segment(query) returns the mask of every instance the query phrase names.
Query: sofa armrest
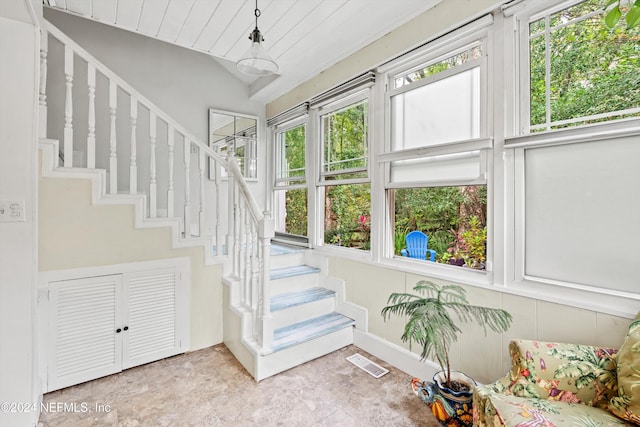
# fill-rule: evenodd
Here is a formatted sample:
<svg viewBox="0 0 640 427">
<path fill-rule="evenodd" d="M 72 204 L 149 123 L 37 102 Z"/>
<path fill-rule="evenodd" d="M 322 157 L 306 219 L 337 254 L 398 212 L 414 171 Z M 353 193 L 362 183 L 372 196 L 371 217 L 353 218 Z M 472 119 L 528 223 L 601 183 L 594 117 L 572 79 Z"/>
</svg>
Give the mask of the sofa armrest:
<svg viewBox="0 0 640 427">
<path fill-rule="evenodd" d="M 546 342 L 527 340 L 514 340 L 508 345 L 512 363 L 504 393 L 524 397 L 531 397 L 585 404 L 589 406 L 603 406 L 616 393 L 617 383 L 615 357 L 618 350 L 585 345 Z M 494 390 L 499 391 L 504 383 L 503 379 L 501 383 L 494 383 Z"/>
</svg>

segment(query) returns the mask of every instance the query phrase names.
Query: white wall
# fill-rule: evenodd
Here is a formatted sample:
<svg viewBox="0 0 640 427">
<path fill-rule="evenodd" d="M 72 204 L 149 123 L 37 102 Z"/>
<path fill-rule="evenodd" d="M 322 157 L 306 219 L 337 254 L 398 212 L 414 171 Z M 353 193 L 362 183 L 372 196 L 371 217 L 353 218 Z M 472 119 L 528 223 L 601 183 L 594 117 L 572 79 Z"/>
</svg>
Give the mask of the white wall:
<svg viewBox="0 0 640 427">
<path fill-rule="evenodd" d="M 25 222 L 0 223 L 0 335 L 2 343 L 0 347 L 0 402 L 37 404 L 39 398 L 36 365 L 36 292 L 37 240 L 36 165 L 36 124 L 39 37 L 34 22 L 35 17 L 30 12 L 30 2 L 22 0 L 6 0 L 0 9 L 0 57 L 2 61 L 0 68 L 0 165 L 0 200 L 21 200 L 25 202 Z M 0 425 L 8 427 L 34 425 L 39 413 L 28 410 L 14 413 L 1 410 L 0 415 Z"/>
<path fill-rule="evenodd" d="M 452 368 L 466 373 L 482 383 L 492 382 L 505 374 L 511 364 L 507 343 L 512 339 L 527 339 L 595 345 L 611 348 L 620 348 L 631 320 L 602 313 L 505 293 L 495 289 L 461 285 L 467 290 L 467 297 L 471 304 L 505 309 L 513 315 L 513 322 L 509 330 L 502 335 L 489 331 L 486 337 L 481 328 L 473 324 L 461 325 L 462 333 L 450 351 Z M 442 284 L 447 282 L 378 265 L 336 258 L 330 259 L 330 274 L 346 281 L 346 300 L 368 309 L 368 332 L 387 343 L 409 349 L 401 340 L 406 320 L 396 316 L 385 322 L 380 314 L 391 292 L 406 292 L 415 293 L 412 289 L 419 280 L 429 280 Z M 411 350 L 419 356 L 421 350 L 420 346 L 414 344 Z"/>
</svg>

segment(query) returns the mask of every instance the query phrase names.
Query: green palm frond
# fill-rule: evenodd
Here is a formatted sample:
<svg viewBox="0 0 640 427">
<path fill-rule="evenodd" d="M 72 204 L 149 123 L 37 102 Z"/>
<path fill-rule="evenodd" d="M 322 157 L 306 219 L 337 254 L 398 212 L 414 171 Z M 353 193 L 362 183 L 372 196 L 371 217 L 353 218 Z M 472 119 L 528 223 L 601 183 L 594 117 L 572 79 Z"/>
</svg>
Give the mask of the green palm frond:
<svg viewBox="0 0 640 427">
<path fill-rule="evenodd" d="M 487 328 L 497 332 L 503 332 L 507 330 L 512 320 L 511 315 L 504 310 L 470 305 L 466 298 L 466 292 L 462 287 L 454 285 L 445 285 L 441 286 L 431 282 L 421 281 L 412 289 L 421 295 L 406 293 L 393 293 L 389 296 L 386 307 L 382 309 L 381 314 L 386 322 L 391 316 L 408 317 L 401 340 L 409 343 L 410 348 L 414 342 L 422 347 L 421 357 L 423 361 L 432 355 L 437 360 L 449 381 L 449 375 L 450 371 L 448 353 L 451 344 L 457 341 L 458 334 L 462 332 L 456 321 L 467 323 L 472 322 L 483 327 L 486 335 Z"/>
</svg>

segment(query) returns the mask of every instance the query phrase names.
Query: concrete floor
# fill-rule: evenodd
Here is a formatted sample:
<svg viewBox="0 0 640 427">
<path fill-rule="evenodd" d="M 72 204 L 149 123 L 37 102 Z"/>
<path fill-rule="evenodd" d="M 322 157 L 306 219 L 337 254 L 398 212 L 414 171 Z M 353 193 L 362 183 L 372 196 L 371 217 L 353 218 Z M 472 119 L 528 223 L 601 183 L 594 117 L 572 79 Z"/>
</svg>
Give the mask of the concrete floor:
<svg viewBox="0 0 640 427">
<path fill-rule="evenodd" d="M 224 345 L 217 346 L 133 368 L 117 374 L 47 394 L 44 398 L 44 407 L 49 410 L 42 413 L 37 427 L 70 426 L 74 427 L 97 426 L 361 426 L 440 426 L 427 407 L 411 391 L 409 376 L 352 345 L 331 354 L 257 383 L 236 360 Z M 355 353 L 359 353 L 391 371 L 377 380 L 344 359 Z"/>
</svg>

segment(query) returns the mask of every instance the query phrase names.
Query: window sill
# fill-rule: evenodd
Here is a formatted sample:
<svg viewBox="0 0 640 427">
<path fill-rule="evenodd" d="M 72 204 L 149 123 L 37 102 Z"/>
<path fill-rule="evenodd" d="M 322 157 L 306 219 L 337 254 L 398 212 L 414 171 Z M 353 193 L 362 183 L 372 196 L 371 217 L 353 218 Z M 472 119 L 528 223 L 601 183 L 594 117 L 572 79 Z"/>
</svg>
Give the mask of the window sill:
<svg viewBox="0 0 640 427">
<path fill-rule="evenodd" d="M 499 292 L 567 306 L 630 319 L 634 318 L 640 309 L 640 295 L 625 295 L 584 287 L 562 287 L 539 279 L 529 278 L 518 281 L 512 281 L 505 285 L 497 284 L 492 282 L 493 275 L 491 271 L 483 271 L 397 257 L 384 259 L 377 262 L 373 260 L 370 252 L 338 247 L 323 246 L 314 250 L 317 254 L 373 265 L 407 273 L 464 285 L 482 288 L 495 292 Z"/>
<path fill-rule="evenodd" d="M 574 287 L 561 287 L 556 284 L 545 281 L 541 279 L 527 277 L 522 280 L 509 282 L 506 287 L 500 289 L 503 291 L 512 294 L 544 301 L 597 312 L 609 315 L 633 319 L 640 308 L 640 295 L 624 295 L 618 292 L 601 289 L 576 286 Z"/>
</svg>

